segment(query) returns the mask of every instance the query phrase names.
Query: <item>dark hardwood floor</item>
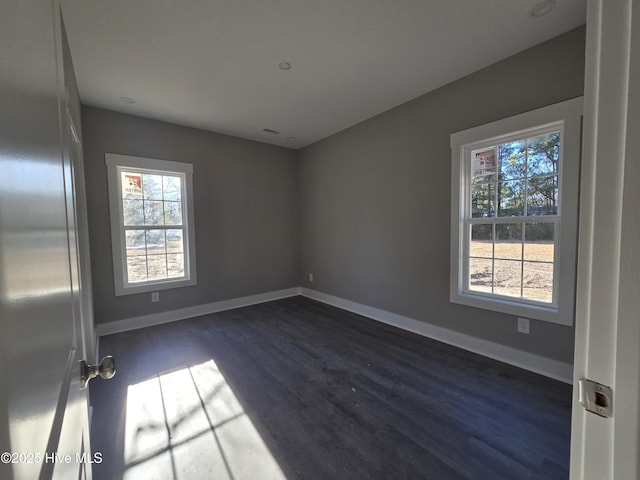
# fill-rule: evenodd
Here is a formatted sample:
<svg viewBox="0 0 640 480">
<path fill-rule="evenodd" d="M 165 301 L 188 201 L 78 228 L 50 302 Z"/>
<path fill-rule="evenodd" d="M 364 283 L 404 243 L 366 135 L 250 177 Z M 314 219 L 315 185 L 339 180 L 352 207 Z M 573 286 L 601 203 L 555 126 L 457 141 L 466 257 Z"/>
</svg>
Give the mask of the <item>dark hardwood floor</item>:
<svg viewBox="0 0 640 480">
<path fill-rule="evenodd" d="M 117 362 L 117 375 L 111 380 L 93 379 L 89 389 L 93 407 L 92 450 L 102 454 L 103 462 L 94 466 L 95 480 L 163 478 L 176 480 L 214 478 L 244 479 L 279 478 L 265 467 L 264 476 L 247 466 L 256 461 L 260 472 L 259 452 L 268 451 L 280 470 L 280 479 L 420 479 L 553 480 L 568 479 L 571 401 L 570 386 L 301 297 L 295 297 L 101 338 L 101 354 L 112 354 Z M 167 394 L 182 398 L 191 390 L 198 392 L 195 407 L 181 410 Z M 240 417 L 253 429 L 263 446 L 249 445 L 251 434 L 231 431 Z M 146 421 L 144 417 L 156 405 L 162 412 L 162 420 Z M 212 371 L 218 386 L 206 389 L 206 371 Z M 187 369 L 194 386 L 177 381 Z M 135 388 L 157 378 L 159 387 Z M 186 424 L 196 433 L 185 434 Z M 245 448 L 244 457 L 233 449 Z M 238 438 L 246 438 L 246 445 L 240 445 Z M 166 393 L 173 384 L 177 392 Z"/>
</svg>

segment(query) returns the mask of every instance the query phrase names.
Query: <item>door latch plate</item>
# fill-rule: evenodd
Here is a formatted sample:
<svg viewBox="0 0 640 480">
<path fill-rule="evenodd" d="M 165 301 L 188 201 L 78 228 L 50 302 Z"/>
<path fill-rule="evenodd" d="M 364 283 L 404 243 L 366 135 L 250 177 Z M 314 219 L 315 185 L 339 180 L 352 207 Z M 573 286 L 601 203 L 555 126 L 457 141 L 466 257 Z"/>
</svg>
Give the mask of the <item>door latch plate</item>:
<svg viewBox="0 0 640 480">
<path fill-rule="evenodd" d="M 586 410 L 602 417 L 608 418 L 613 415 L 613 392 L 611 388 L 588 379 L 581 379 L 579 382 L 579 387 L 580 403 Z"/>
</svg>

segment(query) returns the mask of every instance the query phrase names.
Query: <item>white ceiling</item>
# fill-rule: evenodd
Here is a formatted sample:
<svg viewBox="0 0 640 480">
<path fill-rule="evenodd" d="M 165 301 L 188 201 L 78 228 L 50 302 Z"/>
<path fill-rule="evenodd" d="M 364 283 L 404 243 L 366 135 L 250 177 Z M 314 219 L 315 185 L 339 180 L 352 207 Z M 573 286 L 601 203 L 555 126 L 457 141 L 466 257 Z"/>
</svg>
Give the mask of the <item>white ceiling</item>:
<svg viewBox="0 0 640 480">
<path fill-rule="evenodd" d="M 293 148 L 303 147 L 481 68 L 586 23 L 586 0 L 556 0 L 555 8 L 545 17 L 531 18 L 526 12 L 540 0 L 61 0 L 82 102 L 91 105 Z M 284 61 L 293 64 L 287 72 L 277 66 Z M 125 104 L 120 97 L 132 97 L 136 103 Z M 262 132 L 266 128 L 281 132 L 277 135 Z"/>
</svg>

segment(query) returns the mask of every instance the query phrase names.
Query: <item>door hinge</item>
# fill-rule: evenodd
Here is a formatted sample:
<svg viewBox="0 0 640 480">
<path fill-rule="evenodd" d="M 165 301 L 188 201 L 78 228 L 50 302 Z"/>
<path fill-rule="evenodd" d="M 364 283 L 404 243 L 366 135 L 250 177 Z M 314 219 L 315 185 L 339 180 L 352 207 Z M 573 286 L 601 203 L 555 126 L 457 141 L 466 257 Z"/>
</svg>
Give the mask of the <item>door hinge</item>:
<svg viewBox="0 0 640 480">
<path fill-rule="evenodd" d="M 581 379 L 579 382 L 579 395 L 581 405 L 588 411 L 605 418 L 613 417 L 613 392 L 611 388 L 588 379 Z"/>
</svg>

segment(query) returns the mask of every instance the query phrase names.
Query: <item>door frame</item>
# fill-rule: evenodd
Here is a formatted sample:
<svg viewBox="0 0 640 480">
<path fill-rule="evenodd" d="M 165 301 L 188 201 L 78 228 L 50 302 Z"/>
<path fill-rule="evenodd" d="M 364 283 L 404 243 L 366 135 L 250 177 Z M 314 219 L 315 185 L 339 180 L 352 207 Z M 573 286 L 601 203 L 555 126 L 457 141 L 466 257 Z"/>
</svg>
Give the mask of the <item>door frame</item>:
<svg viewBox="0 0 640 480">
<path fill-rule="evenodd" d="M 639 60 L 640 12 L 631 10 L 635 0 L 588 0 L 584 122 L 577 291 L 571 457 L 571 480 L 639 478 L 639 428 L 640 330 L 637 314 L 640 309 L 640 298 L 636 295 L 640 288 L 640 256 L 634 247 L 640 244 L 640 219 L 637 211 L 640 206 L 640 172 L 637 156 L 640 146 L 637 133 L 640 129 L 640 89 Z M 579 403 L 579 383 L 580 379 L 590 379 L 613 388 L 613 414 L 611 418 L 604 418 L 586 411 Z"/>
</svg>

